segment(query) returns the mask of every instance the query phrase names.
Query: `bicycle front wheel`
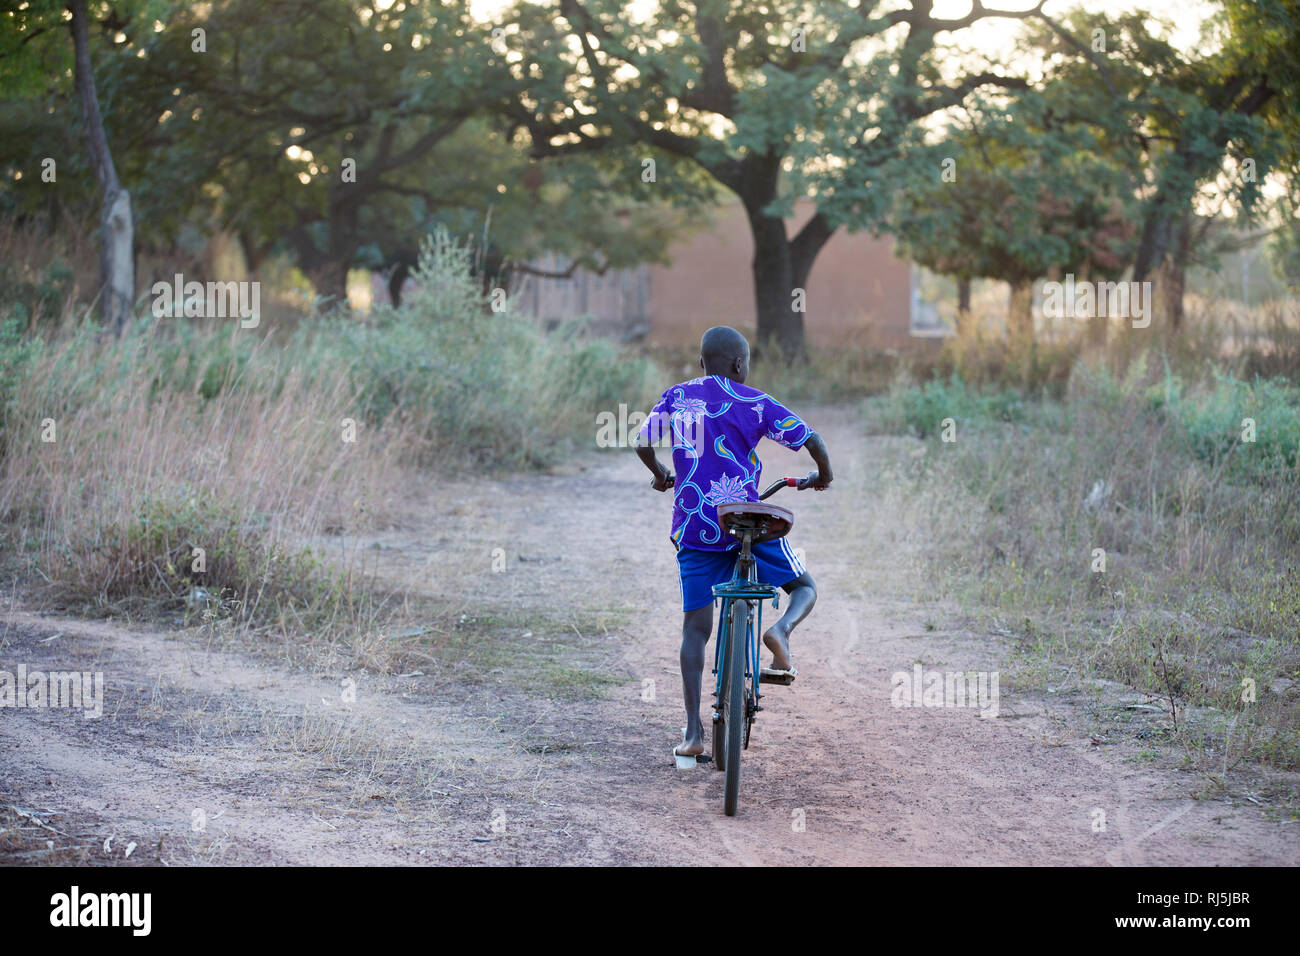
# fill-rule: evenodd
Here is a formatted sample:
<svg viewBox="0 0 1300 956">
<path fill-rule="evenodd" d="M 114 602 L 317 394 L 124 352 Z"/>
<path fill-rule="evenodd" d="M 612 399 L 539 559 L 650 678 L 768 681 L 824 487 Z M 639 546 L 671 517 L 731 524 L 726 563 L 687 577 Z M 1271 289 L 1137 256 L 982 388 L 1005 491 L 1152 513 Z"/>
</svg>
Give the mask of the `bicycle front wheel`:
<svg viewBox="0 0 1300 956">
<path fill-rule="evenodd" d="M 724 811 L 727 816 L 734 816 L 737 808 L 740 774 L 740 763 L 745 715 L 744 681 L 745 677 L 745 658 L 747 650 L 747 632 L 748 602 L 737 600 L 731 604 L 729 634 L 723 684 L 725 699 L 720 707 L 725 723 L 725 766 Z"/>
</svg>

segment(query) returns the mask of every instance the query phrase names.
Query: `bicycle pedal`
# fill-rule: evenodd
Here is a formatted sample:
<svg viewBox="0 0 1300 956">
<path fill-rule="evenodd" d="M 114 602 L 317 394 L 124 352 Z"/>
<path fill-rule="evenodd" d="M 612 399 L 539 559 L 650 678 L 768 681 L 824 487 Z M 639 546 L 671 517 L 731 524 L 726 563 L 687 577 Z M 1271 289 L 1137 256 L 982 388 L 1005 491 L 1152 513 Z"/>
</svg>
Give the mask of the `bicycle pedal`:
<svg viewBox="0 0 1300 956">
<path fill-rule="evenodd" d="M 776 684 L 784 686 L 790 686 L 795 678 L 789 675 L 778 675 L 760 674 L 760 683 Z"/>
</svg>

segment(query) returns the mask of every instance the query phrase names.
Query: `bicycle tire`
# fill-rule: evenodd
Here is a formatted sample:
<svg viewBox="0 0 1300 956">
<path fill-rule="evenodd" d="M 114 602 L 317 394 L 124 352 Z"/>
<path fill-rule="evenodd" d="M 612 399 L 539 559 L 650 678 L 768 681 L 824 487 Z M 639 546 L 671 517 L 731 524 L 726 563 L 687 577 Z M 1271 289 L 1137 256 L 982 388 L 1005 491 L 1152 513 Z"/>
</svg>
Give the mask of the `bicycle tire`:
<svg viewBox="0 0 1300 956">
<path fill-rule="evenodd" d="M 748 602 L 737 600 L 732 603 L 730 617 L 730 634 L 728 643 L 726 669 L 724 673 L 723 689 L 726 697 L 725 708 L 720 710 L 725 722 L 725 752 L 726 760 L 724 794 L 724 814 L 733 817 L 737 808 L 740 776 L 740 762 L 745 716 L 744 683 L 747 646 L 747 622 Z"/>
<path fill-rule="evenodd" d="M 715 712 L 718 718 L 713 721 L 713 763 L 715 770 L 721 772 L 726 770 L 726 725 L 728 682 L 730 663 L 730 653 L 721 655 L 722 680 L 715 702 Z M 729 648 L 731 643 L 727 633 L 731 623 L 729 610 L 727 615 L 721 619 L 718 637 L 719 644 Z"/>
<path fill-rule="evenodd" d="M 712 755 L 714 768 L 718 771 L 724 771 L 726 762 L 725 747 L 725 723 L 721 718 L 713 721 L 713 746 Z"/>
</svg>

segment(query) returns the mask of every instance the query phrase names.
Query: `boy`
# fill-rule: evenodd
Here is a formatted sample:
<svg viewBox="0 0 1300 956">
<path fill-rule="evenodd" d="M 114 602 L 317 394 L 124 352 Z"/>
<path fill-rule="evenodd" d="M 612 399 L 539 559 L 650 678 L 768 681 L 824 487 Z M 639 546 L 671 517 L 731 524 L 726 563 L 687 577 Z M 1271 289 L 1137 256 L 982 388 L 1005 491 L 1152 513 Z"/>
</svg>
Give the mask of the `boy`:
<svg viewBox="0 0 1300 956">
<path fill-rule="evenodd" d="M 715 506 L 728 501 L 758 501 L 761 466 L 755 449 L 764 436 L 795 450 L 806 447 L 818 469 L 801 481 L 799 488 L 825 489 L 833 479 L 825 442 L 800 419 L 769 395 L 744 385 L 749 370 L 749 345 L 743 335 L 728 326 L 707 329 L 702 338 L 699 363 L 706 376 L 670 387 L 663 394 L 638 434 L 637 455 L 652 473 L 651 487 L 660 492 L 676 488 L 671 539 L 677 551 L 684 616 L 680 661 L 687 718 L 683 742 L 674 752 L 683 757 L 703 754 L 703 726 L 699 713 L 705 647 L 712 631 L 713 612 L 712 586 L 730 580 L 740 543 L 719 526 Z M 814 581 L 784 538 L 753 546 L 759 581 L 783 588 L 790 597 L 784 615 L 763 634 L 763 643 L 773 653 L 772 670 L 795 677 L 789 654 L 789 635 L 813 608 L 817 595 Z M 665 428 L 671 429 L 676 476 L 658 461 L 653 445 Z"/>
</svg>

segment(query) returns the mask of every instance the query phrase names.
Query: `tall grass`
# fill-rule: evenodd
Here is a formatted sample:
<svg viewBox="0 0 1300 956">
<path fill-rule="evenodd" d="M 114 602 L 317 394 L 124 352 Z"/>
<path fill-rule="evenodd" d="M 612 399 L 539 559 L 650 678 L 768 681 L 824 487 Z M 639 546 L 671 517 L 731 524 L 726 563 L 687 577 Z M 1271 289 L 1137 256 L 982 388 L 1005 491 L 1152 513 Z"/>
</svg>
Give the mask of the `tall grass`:
<svg viewBox="0 0 1300 956">
<path fill-rule="evenodd" d="M 5 452 L 0 465 L 0 513 L 5 537 L 25 569 L 67 598 L 107 605 L 122 601 L 183 607 L 213 597 L 250 622 L 314 599 L 322 579 L 320 565 L 293 543 L 328 526 L 354 528 L 375 514 L 374 502 L 386 499 L 403 450 L 398 432 L 361 428 L 357 442 L 342 441 L 341 421 L 355 413 L 355 389 L 345 375 L 330 382 L 309 380 L 287 352 L 251 339 L 247 352 L 227 341 L 240 333 L 212 330 L 197 337 L 198 350 L 178 358 L 170 341 L 149 330 L 120 341 L 104 341 L 89 327 L 72 338 L 41 346 L 27 359 L 4 420 Z M 210 397 L 205 383 L 219 380 L 222 386 Z"/>
<path fill-rule="evenodd" d="M 343 627 L 364 627 L 351 613 L 364 605 L 352 564 L 324 560 L 304 545 L 324 534 L 347 535 L 386 521 L 421 468 L 491 470 L 543 466 L 594 438 L 595 412 L 618 400 L 646 402 L 655 376 L 648 362 L 629 359 L 608 343 L 587 339 L 576 325 L 550 335 L 507 303 L 502 312 L 489 309 L 471 272 L 468 252 L 442 234 L 426 242 L 417 276 L 419 288 L 402 307 L 359 318 L 345 312 L 301 323 L 284 339 L 227 325 L 143 317 L 118 341 L 89 324 L 46 340 L 23 335 L 12 321 L 0 333 L 0 536 L 6 565 L 61 599 L 109 607 L 217 611 L 250 625 L 273 623 L 300 628 L 326 618 Z"/>
<path fill-rule="evenodd" d="M 904 459 L 888 506 L 920 529 L 912 540 L 929 570 L 931 588 L 967 603 L 996 626 L 1010 630 L 1035 660 L 1054 662 L 1056 682 L 1099 677 L 1123 682 L 1167 701 L 1177 734 L 1201 756 L 1259 760 L 1293 771 L 1300 765 L 1300 561 L 1300 390 L 1282 380 L 1242 380 L 1221 372 L 1202 382 L 1184 380 L 1150 356 L 1134 361 L 1123 379 L 1086 364 L 1075 367 L 1064 398 L 1008 406 L 1004 396 L 985 394 L 955 379 L 926 386 L 901 386 L 874 406 L 876 427 L 928 437 L 923 454 Z M 954 441 L 944 442 L 938 419 L 955 418 Z M 1244 418 L 1255 421 L 1254 442 L 1243 428 Z"/>
<path fill-rule="evenodd" d="M 308 366 L 325 369 L 347 368 L 358 389 L 357 401 L 366 418 L 376 422 L 399 421 L 416 433 L 415 459 L 421 464 L 479 471 L 546 466 L 594 439 L 596 413 L 626 404 L 646 408 L 655 395 L 657 374 L 651 361 L 631 356 L 608 340 L 586 335 L 582 322 L 570 322 L 548 333 L 540 325 L 517 314 L 507 299 L 499 312 L 488 307 L 471 272 L 471 251 L 439 232 L 425 243 L 416 275 L 417 287 L 397 310 L 380 306 L 364 323 L 340 315 L 307 329 L 288 347 L 306 356 Z"/>
</svg>

